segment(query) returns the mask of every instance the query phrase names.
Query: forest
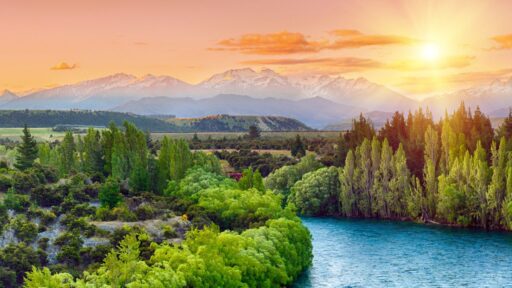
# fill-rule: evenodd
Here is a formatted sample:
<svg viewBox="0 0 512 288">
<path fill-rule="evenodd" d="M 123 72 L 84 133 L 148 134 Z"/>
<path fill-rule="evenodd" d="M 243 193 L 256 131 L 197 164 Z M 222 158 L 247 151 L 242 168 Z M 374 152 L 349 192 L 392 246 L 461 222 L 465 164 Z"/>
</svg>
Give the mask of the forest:
<svg viewBox="0 0 512 288">
<path fill-rule="evenodd" d="M 75 135 L 69 131 L 61 141 L 37 143 L 26 126 L 19 144 L 0 147 L 0 260 L 0 284 L 6 287 L 94 287 L 98 286 L 129 287 L 289 287 L 312 262 L 312 238 L 298 216 L 368 218 L 412 221 L 431 224 L 499 230 L 512 230 L 512 113 L 494 130 L 489 118 L 478 109 L 472 111 L 462 103 L 460 108 L 436 121 L 429 111 L 420 109 L 406 115 L 396 112 L 380 130 L 375 130 L 371 122 L 362 116 L 353 120 L 352 129 L 339 135 L 338 139 L 308 139 L 297 136 L 293 139 L 265 139 L 254 127 L 242 138 L 237 151 L 221 151 L 236 143 L 236 139 L 200 140 L 196 137 L 190 140 L 163 138 L 156 140 L 127 121 L 121 127 L 113 123 L 101 131 L 90 128 L 85 135 Z M 261 147 L 289 149 L 291 155 L 285 157 L 252 151 Z M 190 149 L 215 146 L 221 150 L 212 153 Z M 241 175 L 234 177 L 225 171 L 226 164 Z"/>
</svg>

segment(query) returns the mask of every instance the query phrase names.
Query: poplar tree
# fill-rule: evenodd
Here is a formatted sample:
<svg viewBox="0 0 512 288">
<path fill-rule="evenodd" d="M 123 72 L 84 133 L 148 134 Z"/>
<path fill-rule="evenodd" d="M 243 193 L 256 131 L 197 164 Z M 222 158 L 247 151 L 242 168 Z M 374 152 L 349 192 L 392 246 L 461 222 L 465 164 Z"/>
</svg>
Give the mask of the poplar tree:
<svg viewBox="0 0 512 288">
<path fill-rule="evenodd" d="M 166 135 L 161 142 L 161 147 L 158 156 L 158 191 L 163 192 L 167 186 L 167 183 L 170 179 L 171 175 L 170 171 L 171 167 L 171 142 Z"/>
<path fill-rule="evenodd" d="M 355 161 L 355 157 L 353 151 L 349 150 L 346 157 L 345 161 L 345 165 L 341 170 L 339 174 L 341 211 L 344 215 L 349 217 L 358 216 L 357 205 L 356 189 L 357 185 L 355 177 L 356 173 Z"/>
<path fill-rule="evenodd" d="M 424 173 L 425 190 L 424 191 L 424 201 L 422 201 L 425 205 L 422 210 L 424 219 L 429 219 L 435 216 L 438 187 L 437 186 L 437 171 L 438 149 L 438 135 L 436 131 L 429 125 L 425 133 L 425 137 L 424 162 L 425 162 Z"/>
<path fill-rule="evenodd" d="M 489 208 L 493 223 L 496 227 L 502 224 L 502 212 L 506 189 L 506 166 L 507 164 L 506 141 L 504 137 L 502 137 L 500 143 L 499 148 L 494 144 L 491 149 L 492 157 L 492 177 L 488 192 Z"/>
<path fill-rule="evenodd" d="M 76 147 L 74 139 L 72 132 L 68 131 L 65 135 L 59 149 L 60 153 L 60 166 L 61 174 L 64 175 L 68 174 L 71 171 L 75 169 L 76 165 L 75 152 L 76 154 Z"/>
</svg>

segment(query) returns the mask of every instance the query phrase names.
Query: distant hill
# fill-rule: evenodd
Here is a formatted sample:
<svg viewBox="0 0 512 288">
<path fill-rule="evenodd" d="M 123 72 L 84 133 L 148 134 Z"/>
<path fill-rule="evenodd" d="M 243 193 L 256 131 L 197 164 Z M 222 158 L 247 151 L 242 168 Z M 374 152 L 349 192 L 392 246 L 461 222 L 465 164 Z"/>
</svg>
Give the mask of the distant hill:
<svg viewBox="0 0 512 288">
<path fill-rule="evenodd" d="M 303 123 L 295 119 L 285 117 L 269 116 L 243 116 L 221 115 L 214 115 L 198 118 L 171 118 L 166 121 L 186 130 L 203 131 L 217 132 L 226 131 L 247 131 L 251 125 L 255 125 L 262 131 L 307 131 L 312 129 Z"/>
<path fill-rule="evenodd" d="M 262 116 L 239 116 L 219 115 L 200 118 L 184 119 L 176 119 L 172 117 L 165 118 L 161 115 L 156 118 L 128 113 L 105 111 L 73 110 L 69 111 L 44 110 L 0 110 L 0 127 L 4 128 L 17 127 L 22 127 L 25 123 L 30 127 L 36 128 L 41 127 L 51 127 L 67 125 L 84 126 L 108 126 L 111 121 L 121 126 L 124 121 L 128 121 L 134 123 L 139 129 L 155 132 L 234 132 L 247 131 L 250 125 L 256 125 L 263 131 L 306 131 L 311 129 L 301 122 L 294 119 L 284 117 Z"/>
<path fill-rule="evenodd" d="M 151 97 L 129 102 L 113 109 L 114 111 L 135 113 L 140 115 L 163 114 L 171 114 L 177 117 L 202 117 L 206 115 L 226 114 L 233 115 L 280 116 L 297 119 L 315 128 L 320 128 L 330 123 L 343 119 L 352 118 L 360 113 L 361 109 L 350 106 L 337 103 L 323 98 L 317 97 L 298 100 L 294 100 L 273 98 L 267 98 L 261 99 L 243 95 L 222 94 L 209 98 L 201 99 L 161 97 Z"/>
<path fill-rule="evenodd" d="M 180 132 L 181 128 L 168 122 L 153 118 L 127 113 L 104 111 L 74 110 L 63 111 L 51 110 L 0 110 L 0 127 L 6 128 L 11 127 L 22 127 L 25 123 L 30 127 L 53 127 L 59 125 L 79 125 L 102 126 L 108 126 L 111 121 L 121 126 L 125 120 L 133 123 L 142 130 L 148 130 L 154 132 Z"/>
</svg>

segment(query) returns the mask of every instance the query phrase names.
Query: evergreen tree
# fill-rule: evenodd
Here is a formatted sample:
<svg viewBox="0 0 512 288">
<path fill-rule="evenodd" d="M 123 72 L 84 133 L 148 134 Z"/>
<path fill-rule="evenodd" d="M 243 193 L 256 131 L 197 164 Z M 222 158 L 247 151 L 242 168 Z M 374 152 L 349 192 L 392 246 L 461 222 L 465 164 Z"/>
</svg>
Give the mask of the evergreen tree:
<svg viewBox="0 0 512 288">
<path fill-rule="evenodd" d="M 17 148 L 16 162 L 14 165 L 17 169 L 21 170 L 25 170 L 33 166 L 34 161 L 38 158 L 38 150 L 36 141 L 30 132 L 26 124 L 25 123 L 23 131 L 23 135 L 21 137 L 21 142 Z"/>
<path fill-rule="evenodd" d="M 260 137 L 261 135 L 261 133 L 259 127 L 255 125 L 251 125 L 249 128 L 248 134 L 248 138 L 251 139 L 256 139 Z"/>
<path fill-rule="evenodd" d="M 510 108 L 508 117 L 505 118 L 503 122 L 498 129 L 498 135 L 500 138 L 503 137 L 508 141 L 510 141 L 512 137 L 512 108 Z"/>
<path fill-rule="evenodd" d="M 295 157 L 301 158 L 301 157 L 305 156 L 306 152 L 306 150 L 303 142 L 301 139 L 300 135 L 297 134 L 296 137 L 295 141 L 292 142 L 291 147 L 291 155 Z"/>
</svg>

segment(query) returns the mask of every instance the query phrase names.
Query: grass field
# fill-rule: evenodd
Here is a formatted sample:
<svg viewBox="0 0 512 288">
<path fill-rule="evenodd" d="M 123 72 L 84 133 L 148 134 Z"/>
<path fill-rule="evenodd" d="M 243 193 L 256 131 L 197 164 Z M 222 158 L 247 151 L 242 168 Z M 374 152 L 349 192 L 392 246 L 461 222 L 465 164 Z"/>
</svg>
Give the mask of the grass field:
<svg viewBox="0 0 512 288">
<path fill-rule="evenodd" d="M 54 140 L 63 138 L 64 134 L 63 132 L 56 132 L 52 131 L 52 128 L 30 128 L 31 133 L 37 140 L 42 141 Z M 8 138 L 14 140 L 18 140 L 22 133 L 23 128 L 0 128 L 0 138 Z"/>
<path fill-rule="evenodd" d="M 265 138 L 282 139 L 291 139 L 295 138 L 297 134 L 304 138 L 337 138 L 341 132 L 337 131 L 287 131 L 283 132 L 261 132 L 261 137 Z M 201 140 L 205 140 L 209 138 L 216 139 L 221 139 L 225 138 L 230 139 L 241 137 L 247 134 L 246 132 L 197 132 L 198 138 Z M 152 133 L 153 137 L 157 139 L 167 136 L 173 138 L 188 139 L 192 139 L 195 133 Z"/>
<path fill-rule="evenodd" d="M 261 132 L 261 136 L 264 138 L 281 139 L 293 139 L 298 134 L 303 138 L 335 138 L 339 136 L 340 132 L 338 131 L 288 131 L 284 132 Z M 63 138 L 64 134 L 63 132 L 58 132 L 52 131 L 52 128 L 30 128 L 31 133 L 40 141 L 59 140 Z M 197 134 L 199 139 L 204 140 L 209 138 L 216 139 L 223 139 L 224 137 L 228 139 L 234 139 L 246 135 L 246 132 L 198 132 Z M 8 138 L 17 141 L 22 134 L 22 128 L 0 128 L 0 138 Z M 152 134 L 155 139 L 159 139 L 165 136 L 168 136 L 172 138 L 187 139 L 192 139 L 195 133 L 154 133 Z"/>
</svg>

